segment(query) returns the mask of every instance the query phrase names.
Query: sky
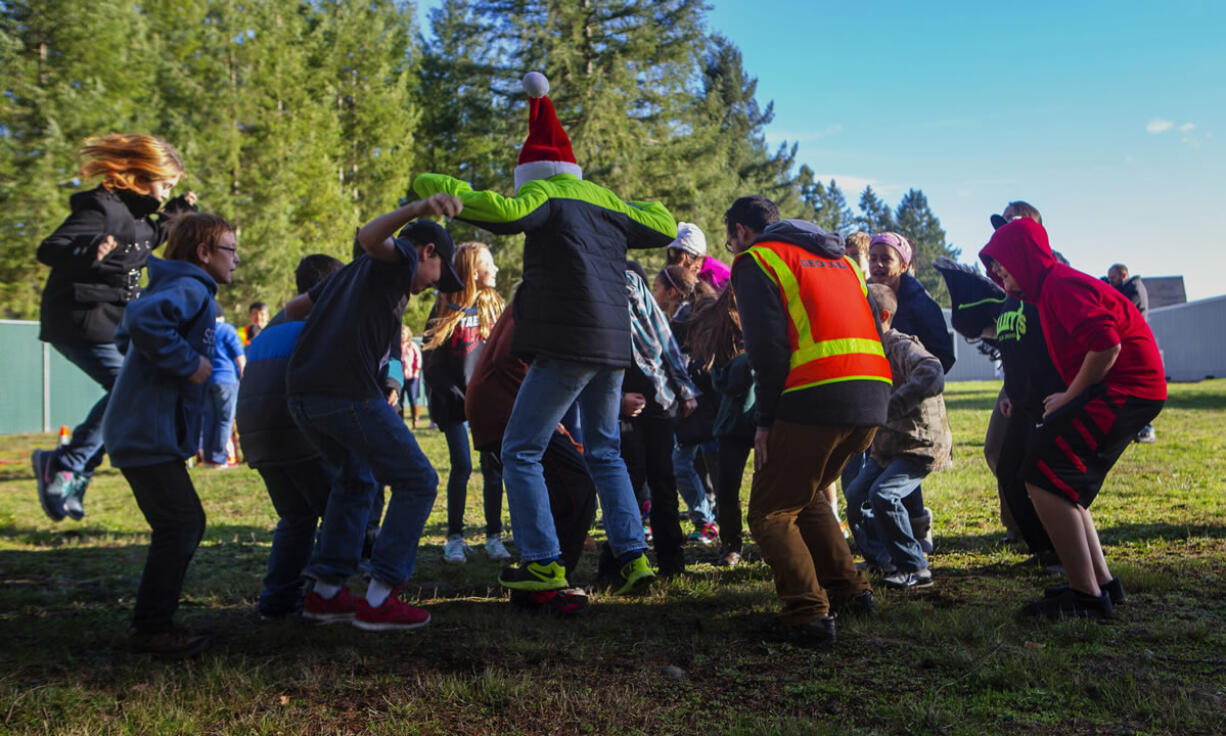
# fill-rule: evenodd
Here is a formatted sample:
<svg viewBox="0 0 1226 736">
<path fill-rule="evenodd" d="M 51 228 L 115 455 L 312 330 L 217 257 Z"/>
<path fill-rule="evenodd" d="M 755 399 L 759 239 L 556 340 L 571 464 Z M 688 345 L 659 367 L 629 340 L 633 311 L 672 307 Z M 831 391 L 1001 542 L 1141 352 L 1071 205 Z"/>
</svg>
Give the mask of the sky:
<svg viewBox="0 0 1226 736">
<path fill-rule="evenodd" d="M 798 143 L 797 164 L 806 163 L 824 179 L 836 178 L 853 207 L 866 183 L 894 206 L 909 187 L 922 189 L 963 262 L 972 262 L 992 232 L 988 218 L 1016 198 L 1028 201 L 1041 211 L 1053 245 L 1082 270 L 1100 276 L 1116 261 L 1143 276 L 1183 275 L 1190 301 L 1226 293 L 1226 182 L 1226 45 L 1219 36 L 1226 27 L 1226 1 L 1100 2 L 1029 0 L 1025 3 L 778 0 L 715 0 L 707 16 L 708 30 L 726 36 L 741 49 L 747 74 L 757 78 L 759 103 L 774 102 L 775 119 L 765 130 L 768 143 Z"/>
</svg>

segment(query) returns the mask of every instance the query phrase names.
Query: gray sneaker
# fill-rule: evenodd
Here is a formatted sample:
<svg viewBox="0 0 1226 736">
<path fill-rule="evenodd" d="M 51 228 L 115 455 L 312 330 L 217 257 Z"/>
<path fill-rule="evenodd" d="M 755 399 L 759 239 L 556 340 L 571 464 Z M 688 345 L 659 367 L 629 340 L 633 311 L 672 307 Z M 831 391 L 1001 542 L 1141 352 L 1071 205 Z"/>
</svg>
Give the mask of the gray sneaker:
<svg viewBox="0 0 1226 736">
<path fill-rule="evenodd" d="M 78 521 L 82 520 L 85 514 L 83 506 L 83 498 L 90 481 L 90 477 L 83 474 L 73 473 L 63 500 L 63 508 L 66 514 L 74 520 Z"/>
<path fill-rule="evenodd" d="M 469 551 L 462 535 L 452 535 L 447 537 L 444 547 L 443 561 L 448 564 L 459 565 L 466 564 Z"/>
<path fill-rule="evenodd" d="M 883 582 L 888 588 L 907 590 L 930 587 L 933 585 L 932 573 L 929 567 L 911 572 L 898 571 L 883 578 Z"/>
<path fill-rule="evenodd" d="M 32 453 L 31 460 L 37 484 L 38 495 L 45 514 L 53 521 L 59 522 L 65 517 L 64 503 L 67 489 L 72 479 L 72 474 L 68 471 L 56 471 L 54 467 L 55 452 L 50 451 L 36 450 Z"/>
</svg>

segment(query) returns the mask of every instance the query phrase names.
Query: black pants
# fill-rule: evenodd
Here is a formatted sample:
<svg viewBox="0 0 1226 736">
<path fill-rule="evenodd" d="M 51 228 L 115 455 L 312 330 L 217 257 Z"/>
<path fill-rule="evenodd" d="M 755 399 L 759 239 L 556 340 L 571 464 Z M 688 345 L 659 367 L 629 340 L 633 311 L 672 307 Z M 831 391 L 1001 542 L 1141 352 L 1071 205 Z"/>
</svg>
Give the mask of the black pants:
<svg viewBox="0 0 1226 736">
<path fill-rule="evenodd" d="M 658 565 L 663 574 L 675 574 L 684 571 L 684 558 L 682 548 L 684 541 L 679 519 L 679 500 L 672 457 L 675 440 L 673 418 L 666 416 L 643 414 L 622 423 L 621 452 L 627 466 L 632 486 L 636 491 L 646 484 L 651 490 L 651 510 L 649 516 Z"/>
<path fill-rule="evenodd" d="M 314 459 L 286 465 L 258 468 L 279 519 L 274 530 L 267 568 L 258 604 L 260 614 L 277 617 L 295 612 L 301 604 L 302 590 L 306 580 L 302 574 L 314 548 L 319 520 L 324 515 L 331 489 L 331 477 L 321 460 Z"/>
<path fill-rule="evenodd" d="M 542 458 L 543 471 L 561 554 L 561 560 L 568 576 L 574 572 L 582 555 L 584 542 L 595 518 L 596 504 L 596 492 L 595 485 L 582 454 L 574 443 L 565 434 L 555 433 L 551 438 Z M 501 477 L 502 465 L 500 455 L 497 451 L 484 451 L 482 455 L 483 473 L 486 464 Z"/>
<path fill-rule="evenodd" d="M 1012 416 L 1005 419 L 1006 424 L 1000 453 L 997 460 L 996 475 L 1001 494 L 1024 541 L 1032 554 L 1054 557 L 1054 547 L 1036 512 L 1027 492 L 1022 471 L 1026 456 L 1035 443 L 1037 431 L 1034 426 L 1034 421 L 1015 405 Z"/>
<path fill-rule="evenodd" d="M 717 519 L 721 544 L 739 552 L 742 547 L 743 522 L 740 492 L 744 470 L 750 453 L 753 449 L 752 444 L 730 437 L 720 437 L 718 454 Z"/>
<path fill-rule="evenodd" d="M 205 513 L 182 460 L 146 466 L 120 469 L 131 487 L 138 505 L 152 530 L 151 541 L 135 604 L 133 627 L 140 632 L 162 632 L 172 628 L 187 567 L 202 538 L 206 522 Z"/>
</svg>

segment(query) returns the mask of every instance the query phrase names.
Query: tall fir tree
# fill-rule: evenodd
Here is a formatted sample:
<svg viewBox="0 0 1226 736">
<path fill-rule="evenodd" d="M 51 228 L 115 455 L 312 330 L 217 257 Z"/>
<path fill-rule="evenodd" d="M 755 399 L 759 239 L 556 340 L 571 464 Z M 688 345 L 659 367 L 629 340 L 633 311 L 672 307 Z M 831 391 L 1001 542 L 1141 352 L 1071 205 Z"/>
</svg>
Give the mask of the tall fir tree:
<svg viewBox="0 0 1226 736">
<path fill-rule="evenodd" d="M 148 24 L 135 0 L 21 0 L 0 4 L 0 91 L 0 233 L 0 313 L 10 317 L 35 318 L 47 270 L 35 257 L 36 246 L 67 216 L 69 195 L 98 182 L 81 182 L 76 176 L 81 162 L 77 151 L 85 137 L 114 132 L 159 132 L 153 122 L 160 104 L 155 79 L 157 48 L 150 40 Z"/>
<path fill-rule="evenodd" d="M 932 212 L 926 197 L 921 190 L 911 189 L 902 197 L 894 216 L 897 231 L 909 240 L 913 248 L 914 275 L 936 300 L 943 306 L 949 307 L 949 296 L 944 280 L 931 264 L 937 257 L 946 256 L 956 260 L 960 254 L 960 250 L 949 246 L 939 220 Z"/>
<path fill-rule="evenodd" d="M 797 179 L 797 187 L 806 206 L 806 217 L 828 232 L 850 233 L 857 228 L 856 218 L 847 204 L 845 196 L 835 180 L 831 179 L 828 184 L 816 180 L 812 169 L 807 165 L 801 165 Z"/>
<path fill-rule="evenodd" d="M 894 230 L 895 225 L 893 215 L 889 206 L 879 197 L 869 184 L 862 193 L 859 202 L 860 215 L 855 219 L 859 228 L 873 234 Z"/>
</svg>

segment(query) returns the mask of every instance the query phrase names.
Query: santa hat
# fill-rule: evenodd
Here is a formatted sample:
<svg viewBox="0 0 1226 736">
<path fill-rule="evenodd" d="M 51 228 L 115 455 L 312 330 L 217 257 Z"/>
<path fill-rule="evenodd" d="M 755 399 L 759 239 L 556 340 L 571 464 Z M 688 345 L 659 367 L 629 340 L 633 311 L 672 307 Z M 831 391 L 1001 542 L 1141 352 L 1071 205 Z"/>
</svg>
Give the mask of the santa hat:
<svg viewBox="0 0 1226 736">
<path fill-rule="evenodd" d="M 539 72 L 529 72 L 523 79 L 523 86 L 529 97 L 529 133 L 519 155 L 518 164 L 513 173 L 516 191 L 527 181 L 543 179 L 564 173 L 582 178 L 582 170 L 575 161 L 568 136 L 558 120 L 552 103 L 548 96 L 549 86 L 547 78 Z"/>
</svg>

